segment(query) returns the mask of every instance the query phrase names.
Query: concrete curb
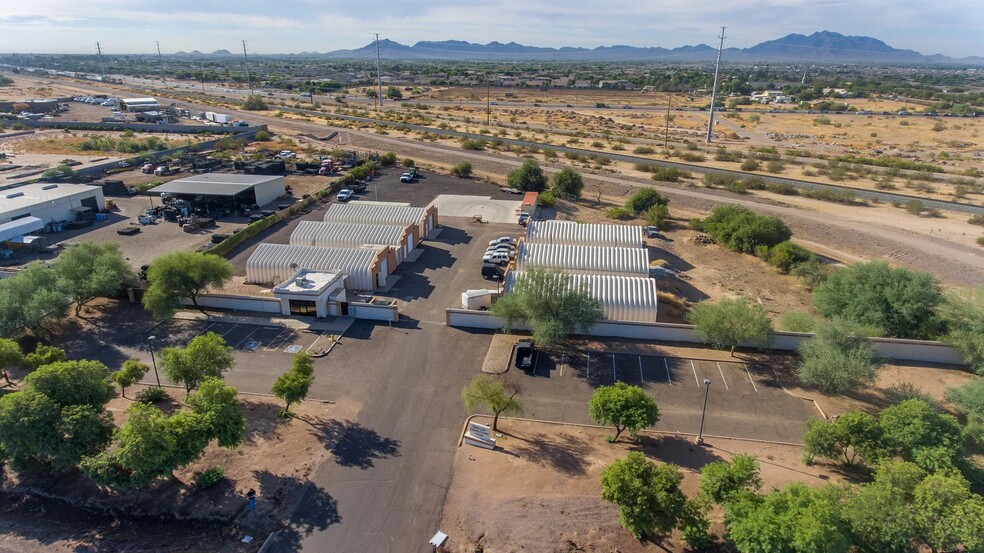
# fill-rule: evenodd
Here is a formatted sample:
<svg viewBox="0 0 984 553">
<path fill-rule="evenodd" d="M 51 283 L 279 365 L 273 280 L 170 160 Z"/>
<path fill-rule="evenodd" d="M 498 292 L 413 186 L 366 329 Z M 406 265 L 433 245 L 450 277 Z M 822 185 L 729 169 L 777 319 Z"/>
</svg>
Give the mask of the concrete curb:
<svg viewBox="0 0 984 553">
<path fill-rule="evenodd" d="M 281 532 L 281 530 L 277 530 L 268 535 L 268 536 L 258 551 L 258 553 L 263 553 L 269 550 L 272 545 L 273 541 Z"/>
<path fill-rule="evenodd" d="M 795 394 L 786 389 L 776 374 L 774 367 L 772 370 L 776 381 L 785 393 L 791 397 L 811 402 L 813 406 L 820 414 L 824 420 L 829 420 L 827 416 L 817 400 Z"/>
</svg>

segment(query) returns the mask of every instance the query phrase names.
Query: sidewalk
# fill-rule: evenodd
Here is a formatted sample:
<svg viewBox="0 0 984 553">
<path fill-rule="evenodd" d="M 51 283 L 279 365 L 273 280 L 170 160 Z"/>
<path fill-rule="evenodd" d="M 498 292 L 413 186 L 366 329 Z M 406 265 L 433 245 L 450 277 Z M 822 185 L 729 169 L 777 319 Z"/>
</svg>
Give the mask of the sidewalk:
<svg viewBox="0 0 984 553">
<path fill-rule="evenodd" d="M 224 312 L 210 311 L 207 316 L 199 311 L 184 310 L 176 313 L 173 318 L 180 320 L 202 321 L 261 326 L 277 325 L 297 330 L 308 330 L 322 332 L 327 332 L 337 335 L 343 334 L 351 325 L 354 319 L 350 317 L 332 317 L 321 319 L 310 317 L 289 317 L 275 316 L 258 313 L 251 315 L 241 315 Z"/>
</svg>

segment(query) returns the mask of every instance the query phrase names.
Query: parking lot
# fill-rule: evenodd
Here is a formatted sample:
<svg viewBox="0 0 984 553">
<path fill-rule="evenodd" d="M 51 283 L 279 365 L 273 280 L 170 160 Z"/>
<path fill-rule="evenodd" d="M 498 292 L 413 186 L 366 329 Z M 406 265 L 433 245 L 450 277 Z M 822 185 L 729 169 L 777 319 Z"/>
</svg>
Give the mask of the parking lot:
<svg viewBox="0 0 984 553">
<path fill-rule="evenodd" d="M 515 369 L 526 407 L 526 416 L 588 423 L 587 402 L 596 387 L 621 382 L 641 387 L 656 398 L 663 417 L 657 428 L 664 431 L 697 433 L 705 391 L 707 395 L 706 434 L 798 442 L 804 421 L 816 415 L 808 402 L 791 396 L 782 389 L 771 367 L 747 363 L 619 353 L 572 351 L 554 354 L 538 351 L 532 368 L 524 374 Z M 568 398 L 562 402 L 555 398 Z"/>
<path fill-rule="evenodd" d="M 259 325 L 222 322 L 171 320 L 151 331 L 155 349 L 166 347 L 184 347 L 192 338 L 212 332 L 222 336 L 226 343 L 237 351 L 247 353 L 265 352 L 270 353 L 294 354 L 302 352 L 313 353 L 328 347 L 331 341 L 330 335 L 336 332 L 332 330 L 318 331 L 294 328 L 279 324 Z"/>
</svg>

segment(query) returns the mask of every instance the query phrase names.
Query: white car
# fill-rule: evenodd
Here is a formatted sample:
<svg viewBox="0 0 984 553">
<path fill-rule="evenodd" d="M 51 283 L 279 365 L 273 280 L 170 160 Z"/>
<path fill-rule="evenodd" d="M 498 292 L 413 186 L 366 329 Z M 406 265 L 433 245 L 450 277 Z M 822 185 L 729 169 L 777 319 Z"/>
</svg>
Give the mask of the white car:
<svg viewBox="0 0 984 553">
<path fill-rule="evenodd" d="M 508 236 L 505 236 L 489 241 L 489 246 L 495 246 L 501 244 L 515 244 L 516 240 Z"/>
<path fill-rule="evenodd" d="M 491 246 L 486 250 L 486 254 L 498 251 L 503 251 L 509 253 L 515 253 L 515 246 L 508 244 L 499 244 L 501 245 Z"/>
<path fill-rule="evenodd" d="M 293 158 L 296 156 L 295 155 L 292 151 L 286 150 L 279 152 L 279 156 L 283 159 L 288 159 Z"/>
<path fill-rule="evenodd" d="M 338 201 L 348 201 L 354 196 L 354 191 L 350 189 L 346 188 L 339 191 L 336 197 Z"/>
<path fill-rule="evenodd" d="M 503 265 L 508 263 L 511 259 L 511 255 L 507 252 L 497 251 L 498 252 L 487 253 L 483 258 L 483 263 L 489 263 Z"/>
</svg>

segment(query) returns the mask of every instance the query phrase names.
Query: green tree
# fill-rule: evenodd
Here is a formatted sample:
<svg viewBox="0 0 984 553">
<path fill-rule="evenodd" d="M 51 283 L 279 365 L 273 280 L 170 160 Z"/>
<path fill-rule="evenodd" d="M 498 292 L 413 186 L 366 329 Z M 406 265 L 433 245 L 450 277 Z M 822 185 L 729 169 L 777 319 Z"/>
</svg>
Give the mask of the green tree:
<svg viewBox="0 0 984 553">
<path fill-rule="evenodd" d="M 0 369 L 25 366 L 27 363 L 25 356 L 21 353 L 19 345 L 13 340 L 0 338 Z"/>
<path fill-rule="evenodd" d="M 791 231 L 782 220 L 776 217 L 760 216 L 749 210 L 739 205 L 726 205 L 713 208 L 711 213 L 702 223 L 704 230 L 713 238 L 734 251 L 745 253 L 754 253 L 759 246 L 771 247 L 790 239 L 792 235 Z"/>
<path fill-rule="evenodd" d="M 979 551 L 984 542 L 984 498 L 971 492 L 969 482 L 957 472 L 948 472 L 929 475 L 915 487 L 913 503 L 916 526 L 923 541 L 931 548 L 934 553 L 953 550 L 960 545 L 970 545 L 971 550 Z"/>
<path fill-rule="evenodd" d="M 687 316 L 687 320 L 694 325 L 695 333 L 714 347 L 720 349 L 729 349 L 732 357 L 737 346 L 747 342 L 763 347 L 771 343 L 773 330 L 764 307 L 759 304 L 750 304 L 743 298 L 724 298 L 715 303 L 705 301 L 695 305 Z"/>
<path fill-rule="evenodd" d="M 121 369 L 112 375 L 113 380 L 121 389 L 121 394 L 125 399 L 125 389 L 138 382 L 146 374 L 150 367 L 146 364 L 134 359 L 127 359 L 124 363 Z"/>
<path fill-rule="evenodd" d="M 159 357 L 163 371 L 172 382 L 182 384 L 186 389 L 186 395 L 208 377 L 221 378 L 223 373 L 233 368 L 234 360 L 230 348 L 221 336 L 213 332 L 209 332 L 192 339 L 185 348 L 168 347 L 161 350 Z"/>
<path fill-rule="evenodd" d="M 713 542 L 709 531 L 711 522 L 708 516 L 709 506 L 705 501 L 698 499 L 689 499 L 685 501 L 684 506 L 678 518 L 677 526 L 685 543 L 693 550 L 700 550 L 709 547 Z"/>
<path fill-rule="evenodd" d="M 935 471 L 954 467 L 955 462 L 964 456 L 962 428 L 955 416 L 938 411 L 922 400 L 910 399 L 884 409 L 879 413 L 879 423 L 883 437 L 882 444 L 887 454 L 912 462 L 928 471 Z"/>
<path fill-rule="evenodd" d="M 403 98 L 402 91 L 398 88 L 394 86 L 388 86 L 385 93 L 386 97 L 392 99 L 398 99 Z"/>
<path fill-rule="evenodd" d="M 858 412 L 848 412 L 831 421 L 820 419 L 812 419 L 807 422 L 807 431 L 804 437 L 805 454 L 810 458 L 817 456 L 841 462 L 846 465 L 850 466 L 861 460 L 870 462 L 878 459 L 881 445 L 881 429 L 876 418 L 866 413 Z"/>
<path fill-rule="evenodd" d="M 797 482 L 763 496 L 744 494 L 740 498 L 725 505 L 728 538 L 740 553 L 847 553 L 852 546 L 848 527 L 842 521 L 840 513 L 840 492 L 833 487 L 814 489 Z"/>
<path fill-rule="evenodd" d="M 856 263 L 832 273 L 824 282 L 817 286 L 814 292 L 814 305 L 820 313 L 828 317 L 841 317 L 859 324 L 872 326 L 880 329 L 888 336 L 898 338 L 931 338 L 938 333 L 941 324 L 935 312 L 943 298 L 940 285 L 931 274 L 912 271 L 904 268 L 892 268 L 886 261 L 874 261 L 866 263 Z"/>
<path fill-rule="evenodd" d="M 7 336 L 19 335 L 25 330 L 31 330 L 37 337 L 46 334 L 46 324 L 52 319 L 62 318 L 72 301 L 58 288 L 57 278 L 52 270 L 41 262 L 32 262 L 11 278 L 0 279 L 0 335 Z"/>
<path fill-rule="evenodd" d="M 226 384 L 220 378 L 208 377 L 201 382 L 197 390 L 188 397 L 187 403 L 196 414 L 200 415 L 210 428 L 210 436 L 216 439 L 219 446 L 227 448 L 234 448 L 241 444 L 245 437 L 246 427 L 246 421 L 241 402 L 237 398 L 238 393 L 236 389 Z"/>
<path fill-rule="evenodd" d="M 471 163 L 467 162 L 461 162 L 451 168 L 450 173 L 453 177 L 454 176 L 461 178 L 465 178 L 469 177 L 472 173 L 473 168 Z"/>
<path fill-rule="evenodd" d="M 556 194 L 570 195 L 576 198 L 580 198 L 584 186 L 581 174 L 570 168 L 565 167 L 558 172 L 553 174 L 550 180 L 550 188 Z"/>
<path fill-rule="evenodd" d="M 733 456 L 730 462 L 724 461 L 715 461 L 702 466 L 699 488 L 701 496 L 714 503 L 723 504 L 730 501 L 742 492 L 758 492 L 762 486 L 759 465 L 755 456 L 740 454 Z"/>
<path fill-rule="evenodd" d="M 641 452 L 630 452 L 625 458 L 612 462 L 601 474 L 602 498 L 619 506 L 619 523 L 639 539 L 656 534 L 666 534 L 673 530 L 685 508 L 686 499 L 679 487 L 683 477 L 676 465 L 651 463 Z"/>
<path fill-rule="evenodd" d="M 57 362 L 65 361 L 67 358 L 66 352 L 62 349 L 54 346 L 39 344 L 34 351 L 26 356 L 26 360 L 29 366 L 34 369 Z"/>
<path fill-rule="evenodd" d="M 461 393 L 466 409 L 473 410 L 476 406 L 483 405 L 489 408 L 493 414 L 492 430 L 496 432 L 499 415 L 520 414 L 523 410 L 523 406 L 518 397 L 519 390 L 507 385 L 502 379 L 483 374 L 475 375 L 467 386 L 463 388 Z"/>
<path fill-rule="evenodd" d="M 123 257 L 119 244 L 115 242 L 98 243 L 86 241 L 71 246 L 61 253 L 52 265 L 52 269 L 57 277 L 60 288 L 75 302 L 75 315 L 79 315 L 83 306 L 97 297 L 114 295 L 122 288 L 126 280 L 133 277 L 133 272 Z"/>
<path fill-rule="evenodd" d="M 175 467 L 174 460 L 178 447 L 176 434 L 172 431 L 167 416 L 154 406 L 136 402 L 128 407 L 126 422 L 114 432 L 113 448 L 101 452 L 82 461 L 82 469 L 98 484 L 118 488 L 139 487 L 150 483 L 163 476 L 170 476 Z"/>
<path fill-rule="evenodd" d="M 966 362 L 971 365 L 978 374 L 984 376 L 984 286 L 971 290 L 958 290 L 950 291 L 946 294 L 944 303 L 940 307 L 940 314 L 948 330 L 942 339 L 956 348 L 961 354 Z"/>
<path fill-rule="evenodd" d="M 917 533 L 912 504 L 916 485 L 925 477 L 925 472 L 913 464 L 902 461 L 886 461 L 880 465 L 873 482 L 854 489 L 845 502 L 842 515 L 850 527 L 860 553 L 909 553 Z"/>
<path fill-rule="evenodd" d="M 108 368 L 98 361 L 83 360 L 79 361 L 65 361 L 49 364 L 38 369 L 27 376 L 24 381 L 28 387 L 46 396 L 60 406 L 85 405 L 101 408 L 115 395 Z"/>
<path fill-rule="evenodd" d="M 504 296 L 500 297 L 492 306 L 491 313 L 504 321 L 504 330 L 510 331 L 515 320 L 522 319 L 532 329 L 534 339 L 544 348 L 561 342 L 571 333 L 589 328 L 602 317 L 599 302 L 590 295 L 586 285 L 577 286 L 570 275 L 557 271 L 534 269 L 524 273 Z"/>
<path fill-rule="evenodd" d="M 665 230 L 668 226 L 670 215 L 667 205 L 654 205 L 645 211 L 644 214 L 647 225 L 654 226 L 661 230 Z"/>
<path fill-rule="evenodd" d="M 269 109 L 265 101 L 261 96 L 253 94 L 247 97 L 242 104 L 242 109 L 252 111 L 263 111 Z"/>
<path fill-rule="evenodd" d="M 547 179 L 537 161 L 533 159 L 526 159 L 523 163 L 521 167 L 510 172 L 507 177 L 508 186 L 524 191 L 539 192 L 545 191 L 547 184 Z"/>
<path fill-rule="evenodd" d="M 816 318 L 806 311 L 798 310 L 792 310 L 782 314 L 777 320 L 776 325 L 780 331 L 808 333 L 816 330 L 817 322 Z"/>
<path fill-rule="evenodd" d="M 151 262 L 147 271 L 148 280 L 150 284 L 143 297 L 143 306 L 157 318 L 168 318 L 181 307 L 183 299 L 190 299 L 195 307 L 201 309 L 197 302 L 197 296 L 209 288 L 220 287 L 232 277 L 232 265 L 226 260 L 216 255 L 178 251 L 159 256 Z"/>
<path fill-rule="evenodd" d="M 639 188 L 626 202 L 625 208 L 630 210 L 636 214 L 642 213 L 657 205 L 668 206 L 669 200 L 662 195 L 654 188 L 649 187 Z"/>
<path fill-rule="evenodd" d="M 285 402 L 285 407 L 280 415 L 286 417 L 290 415 L 289 410 L 290 405 L 303 400 L 307 395 L 314 379 L 313 372 L 313 361 L 307 353 L 299 353 L 294 356 L 292 368 L 278 377 L 274 383 L 272 389 L 273 394 Z"/>
<path fill-rule="evenodd" d="M 617 441 L 621 433 L 627 430 L 634 436 L 642 429 L 654 426 L 660 419 L 659 409 L 654 399 L 639 387 L 629 385 L 623 382 L 617 382 L 611 386 L 599 386 L 594 393 L 589 401 L 589 416 L 598 424 L 614 426 L 616 434 L 608 440 L 612 442 Z"/>
<path fill-rule="evenodd" d="M 948 387 L 945 391 L 945 398 L 952 403 L 962 412 L 968 415 L 973 415 L 979 418 L 984 418 L 984 379 L 979 377 L 959 387 Z"/>
<path fill-rule="evenodd" d="M 825 393 L 840 394 L 857 390 L 873 382 L 881 365 L 870 343 L 866 338 L 859 336 L 856 325 L 842 319 L 837 318 L 818 323 L 815 336 L 801 344 L 799 351 L 801 359 L 797 372 L 800 381 Z"/>
</svg>

